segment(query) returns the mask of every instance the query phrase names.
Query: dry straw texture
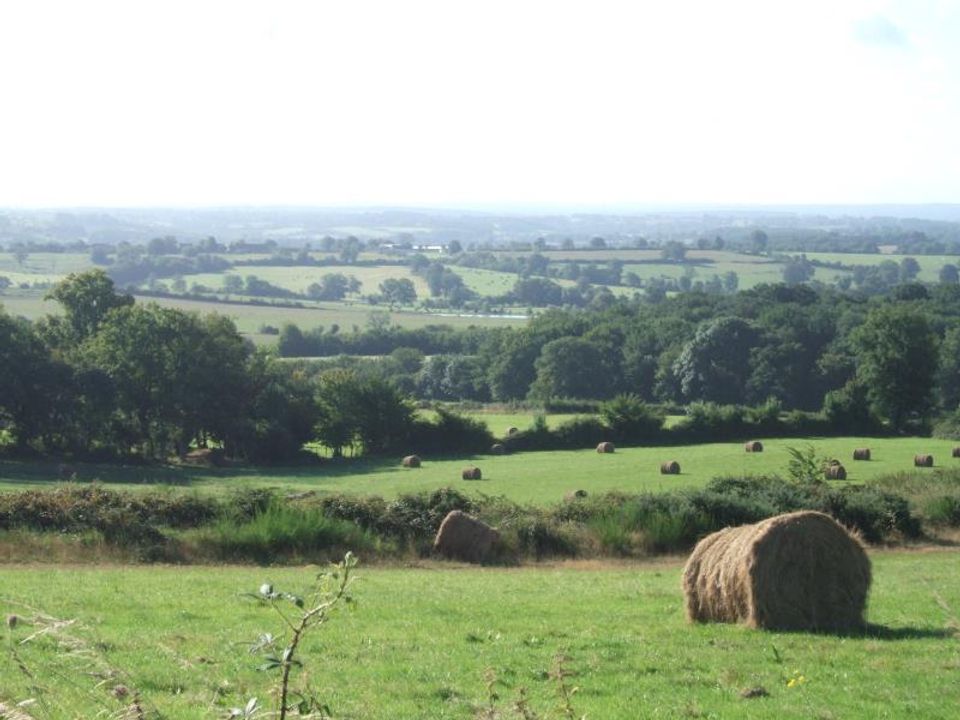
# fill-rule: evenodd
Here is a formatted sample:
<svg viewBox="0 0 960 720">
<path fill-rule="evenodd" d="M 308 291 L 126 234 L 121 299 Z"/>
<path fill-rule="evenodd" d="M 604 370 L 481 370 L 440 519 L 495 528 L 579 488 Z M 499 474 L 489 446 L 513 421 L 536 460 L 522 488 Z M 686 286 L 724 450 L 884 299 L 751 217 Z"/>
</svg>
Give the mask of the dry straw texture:
<svg viewBox="0 0 960 720">
<path fill-rule="evenodd" d="M 862 627 L 871 577 L 870 562 L 860 542 L 832 518 L 822 513 L 803 511 L 773 517 L 756 524 L 724 529 L 708 536 L 697 544 L 684 569 L 683 580 L 687 614 L 691 621 L 741 622 L 751 627 L 784 630 L 840 631 Z"/>
<path fill-rule="evenodd" d="M 840 463 L 835 463 L 826 467 L 824 473 L 827 480 L 846 480 L 847 476 L 845 468 Z"/>
<path fill-rule="evenodd" d="M 871 450 L 868 448 L 856 448 L 853 453 L 853 459 L 856 461 L 869 461 L 871 458 Z"/>
<path fill-rule="evenodd" d="M 673 460 L 661 463 L 660 469 L 661 474 L 680 474 L 681 470 L 680 465 L 677 461 Z"/>
<path fill-rule="evenodd" d="M 598 444 L 596 449 L 598 453 L 611 453 L 615 452 L 615 448 L 613 442 L 602 442 Z"/>
<path fill-rule="evenodd" d="M 421 458 L 416 455 L 410 455 L 404 457 L 402 461 L 403 467 L 414 468 L 419 468 L 421 465 Z"/>
<path fill-rule="evenodd" d="M 481 562 L 486 559 L 499 539 L 499 532 L 479 520 L 458 510 L 453 510 L 445 517 L 437 533 L 434 543 L 434 549 L 445 557 L 471 562 Z"/>
<path fill-rule="evenodd" d="M 482 475 L 481 471 L 479 467 L 472 466 L 462 469 L 462 480 L 478 480 L 482 479 Z"/>
<path fill-rule="evenodd" d="M 920 454 L 922 455 L 916 455 L 914 459 L 914 463 L 916 467 L 934 467 L 934 459 L 932 455 Z"/>
<path fill-rule="evenodd" d="M 750 441 L 744 444 L 744 448 L 746 452 L 763 452 L 763 444 L 759 441 Z"/>
</svg>

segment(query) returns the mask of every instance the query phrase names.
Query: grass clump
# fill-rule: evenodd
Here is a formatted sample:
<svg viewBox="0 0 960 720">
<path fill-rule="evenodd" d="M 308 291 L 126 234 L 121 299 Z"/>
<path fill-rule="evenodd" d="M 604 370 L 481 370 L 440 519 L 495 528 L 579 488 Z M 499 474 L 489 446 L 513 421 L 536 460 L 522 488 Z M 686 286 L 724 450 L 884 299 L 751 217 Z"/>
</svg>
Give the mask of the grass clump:
<svg viewBox="0 0 960 720">
<path fill-rule="evenodd" d="M 234 519 L 226 516 L 210 527 L 200 530 L 193 539 L 200 555 L 208 555 L 217 560 L 268 563 L 283 561 L 317 562 L 330 560 L 353 548 L 369 551 L 382 550 L 382 544 L 375 535 L 353 523 L 328 516 L 318 508 L 305 507 L 274 501 L 247 521 L 237 524 Z"/>
</svg>

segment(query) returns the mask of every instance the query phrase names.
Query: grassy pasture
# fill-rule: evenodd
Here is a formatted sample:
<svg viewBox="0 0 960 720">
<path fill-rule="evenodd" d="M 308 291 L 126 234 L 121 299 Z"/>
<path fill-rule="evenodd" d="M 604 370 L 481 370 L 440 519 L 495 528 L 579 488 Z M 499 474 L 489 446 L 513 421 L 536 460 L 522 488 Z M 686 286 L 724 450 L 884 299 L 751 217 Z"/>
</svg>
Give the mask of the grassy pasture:
<svg viewBox="0 0 960 720">
<path fill-rule="evenodd" d="M 837 262 L 849 265 L 878 265 L 886 261 L 892 261 L 898 263 L 907 257 L 913 257 L 920 266 L 920 271 L 917 279 L 922 282 L 938 282 L 940 269 L 946 264 L 960 264 L 960 257 L 952 255 L 865 254 L 861 253 L 823 253 L 813 252 L 806 255 L 811 260 L 818 260 L 826 262 Z M 818 269 L 818 280 L 823 270 Z"/>
<path fill-rule="evenodd" d="M 557 652 L 568 655 L 569 684 L 581 688 L 572 701 L 578 715 L 607 720 L 643 718 L 954 718 L 960 702 L 958 635 L 960 588 L 957 550 L 873 552 L 874 576 L 868 615 L 872 630 L 860 636 L 762 632 L 731 625 L 687 625 L 683 612 L 679 558 L 640 565 L 587 563 L 507 569 L 429 564 L 419 568 L 358 568 L 357 612 L 342 612 L 303 644 L 301 656 L 315 688 L 338 717 L 365 719 L 476 718 L 489 701 L 484 676 L 492 668 L 503 716 L 522 687 L 541 716 L 558 717 L 556 683 L 548 675 Z M 140 691 L 148 706 L 179 720 L 222 717 L 254 695 L 266 701 L 273 676 L 253 669 L 263 661 L 246 650 L 262 632 L 283 633 L 278 616 L 239 595 L 270 581 L 276 588 L 302 593 L 313 576 L 313 569 L 206 567 L 104 567 L 13 566 L 0 568 L 0 611 L 30 619 L 38 611 L 78 622 L 65 630 L 102 658 L 55 656 L 51 638 L 16 646 L 21 661 L 34 672 L 57 718 L 89 717 L 122 707 L 108 695 L 118 682 Z M 0 664 L 3 701 L 38 696 L 13 661 Z M 122 675 L 91 694 L 99 661 L 124 671 Z M 27 636 L 32 628 L 23 622 L 13 629 L 2 627 L 4 647 Z M 768 696 L 744 700 L 742 691 L 762 687 Z"/>
<path fill-rule="evenodd" d="M 327 328 L 336 323 L 345 331 L 350 331 L 355 325 L 363 329 L 367 324 L 372 311 L 388 312 L 382 305 L 376 307 L 358 303 L 342 303 L 332 302 L 314 303 L 303 301 L 304 307 L 290 307 L 225 303 L 212 300 L 199 300 L 184 298 L 163 298 L 139 297 L 138 302 L 155 302 L 159 305 L 203 314 L 216 313 L 232 318 L 240 332 L 250 336 L 256 341 L 275 343 L 276 337 L 257 333 L 262 325 L 279 327 L 288 322 L 296 324 L 305 331 L 322 325 Z M 523 325 L 527 319 L 514 317 L 489 317 L 466 314 L 401 311 L 390 311 L 391 323 L 410 328 L 439 324 L 445 324 L 453 327 Z M 58 314 L 62 311 L 57 303 L 43 300 L 43 294 L 35 292 L 9 292 L 0 296 L 0 302 L 10 314 L 36 319 L 48 314 Z"/>
<path fill-rule="evenodd" d="M 131 490 L 163 486 L 193 489 L 200 492 L 224 493 L 236 488 L 269 486 L 288 491 L 314 491 L 322 493 L 375 494 L 390 498 L 399 494 L 429 490 L 452 485 L 472 494 L 503 495 L 516 502 L 543 505 L 559 502 L 567 492 L 581 488 L 595 494 L 613 490 L 636 493 L 656 492 L 685 487 L 700 487 L 716 476 L 785 473 L 790 458 L 787 448 L 813 444 L 819 455 L 841 458 L 848 472 L 848 482 L 865 482 L 880 476 L 913 470 L 913 456 L 920 452 L 934 454 L 937 468 L 960 466 L 960 459 L 950 458 L 951 441 L 925 438 L 792 438 L 764 441 L 764 453 L 745 453 L 740 443 L 716 443 L 691 446 L 622 448 L 607 456 L 589 450 L 517 453 L 505 456 L 484 455 L 437 458 L 426 456 L 420 469 L 400 468 L 400 458 L 324 461 L 320 465 L 286 468 L 239 468 L 129 467 L 75 464 L 79 481 L 95 480 Z M 4 461 L 0 463 L 0 490 L 47 486 L 57 481 L 57 464 Z M 461 481 L 460 472 L 467 464 L 480 466 L 484 478 L 479 481 Z M 659 474 L 660 462 L 674 459 L 681 463 L 681 475 L 665 476 Z M 851 458 L 854 447 L 872 447 L 874 460 L 854 463 Z M 936 473 L 935 469 L 918 469 L 920 473 Z"/>
<path fill-rule="evenodd" d="M 412 274 L 407 266 L 385 265 L 373 267 L 361 266 L 263 266 L 252 265 L 233 268 L 222 273 L 207 273 L 184 275 L 188 286 L 198 283 L 219 291 L 226 275 L 236 275 L 242 278 L 252 275 L 293 292 L 304 293 L 311 284 L 318 283 L 325 274 L 341 274 L 355 277 L 361 284 L 360 292 L 364 294 L 379 294 L 379 284 L 390 278 L 398 279 L 403 278 L 410 279 L 414 284 L 419 298 L 429 298 L 429 287 L 423 278 Z"/>
</svg>

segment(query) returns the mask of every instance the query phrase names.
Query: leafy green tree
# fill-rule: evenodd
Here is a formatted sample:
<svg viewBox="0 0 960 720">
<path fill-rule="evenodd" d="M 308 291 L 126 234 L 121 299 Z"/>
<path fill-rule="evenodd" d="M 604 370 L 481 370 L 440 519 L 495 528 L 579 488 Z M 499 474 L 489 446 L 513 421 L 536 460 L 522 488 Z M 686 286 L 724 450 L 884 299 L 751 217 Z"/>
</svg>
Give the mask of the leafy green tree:
<svg viewBox="0 0 960 720">
<path fill-rule="evenodd" d="M 757 254 L 762 254 L 767 251 L 769 244 L 769 238 L 766 232 L 760 229 L 757 229 L 752 232 L 750 236 L 750 246 L 752 251 Z"/>
<path fill-rule="evenodd" d="M 380 283 L 380 290 L 386 300 L 392 304 L 410 304 L 416 301 L 417 297 L 415 286 L 409 278 L 389 278 Z"/>
<path fill-rule="evenodd" d="M 307 294 L 311 299 L 331 301 L 342 300 L 351 289 L 351 285 L 350 278 L 341 273 L 328 273 L 322 276 L 319 283 L 312 283 L 307 289 Z"/>
<path fill-rule="evenodd" d="M 952 284 L 954 285 L 960 283 L 960 271 L 955 264 L 948 263 L 948 264 L 943 265 L 939 273 L 939 282 L 945 284 Z"/>
<path fill-rule="evenodd" d="M 899 268 L 899 278 L 901 282 L 910 282 L 914 280 L 922 269 L 916 259 L 912 257 L 906 257 L 901 260 Z"/>
<path fill-rule="evenodd" d="M 661 258 L 667 261 L 681 263 L 685 260 L 687 252 L 687 248 L 684 244 L 677 241 L 669 241 L 661 247 Z"/>
<path fill-rule="evenodd" d="M 600 405 L 600 414 L 605 424 L 612 429 L 618 439 L 635 442 L 654 438 L 661 429 L 665 419 L 665 414 L 646 404 L 639 396 L 632 394 L 621 394 Z"/>
<path fill-rule="evenodd" d="M 703 400 L 726 404 L 742 403 L 746 395 L 746 386 L 750 371 L 750 358 L 753 348 L 758 344 L 759 334 L 754 326 L 742 319 L 733 317 L 723 317 L 702 324 L 697 330 L 693 338 L 686 344 L 673 366 L 683 397 L 689 401 Z"/>
<path fill-rule="evenodd" d="M 536 378 L 530 389 L 530 397 L 544 401 L 553 397 L 590 398 L 602 398 L 609 397 L 612 386 L 610 377 L 602 371 L 604 357 L 597 345 L 585 339 L 574 337 L 563 337 L 545 344 L 535 365 L 536 371 Z"/>
<path fill-rule="evenodd" d="M 50 392 L 51 364 L 47 351 L 29 324 L 25 321 L 11 317 L 0 306 L 0 428 L 5 426 L 12 431 L 17 447 L 23 450 L 35 439 L 43 434 L 51 406 L 49 399 Z"/>
<path fill-rule="evenodd" d="M 938 361 L 937 337 L 932 330 L 927 315 L 913 308 L 896 305 L 884 305 L 871 310 L 862 325 L 852 333 L 851 340 L 858 356 L 857 377 L 868 390 L 868 396 L 875 410 L 883 417 L 887 418 L 895 429 L 901 429 L 912 412 L 922 413 L 929 408 Z"/>
<path fill-rule="evenodd" d="M 222 279 L 222 285 L 224 292 L 231 294 L 242 294 L 244 291 L 244 280 L 240 275 L 232 274 L 225 274 Z"/>
<path fill-rule="evenodd" d="M 947 330 L 940 348 L 940 361 L 937 376 L 938 402 L 942 409 L 951 412 L 956 411 L 960 406 L 960 326 L 954 326 Z"/>
<path fill-rule="evenodd" d="M 77 341 L 82 341 L 96 332 L 112 310 L 132 306 L 134 301 L 133 296 L 116 293 L 113 281 L 101 268 L 77 274 L 71 274 L 55 285 L 46 297 L 57 301 L 64 309 L 67 320 Z"/>
</svg>

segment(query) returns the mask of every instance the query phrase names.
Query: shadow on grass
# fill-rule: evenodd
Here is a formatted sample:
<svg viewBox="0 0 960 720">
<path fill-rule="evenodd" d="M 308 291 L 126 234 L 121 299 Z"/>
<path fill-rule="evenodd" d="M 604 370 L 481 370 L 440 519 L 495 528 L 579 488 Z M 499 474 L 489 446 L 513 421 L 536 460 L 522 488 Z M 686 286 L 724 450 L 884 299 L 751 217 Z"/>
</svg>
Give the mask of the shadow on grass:
<svg viewBox="0 0 960 720">
<path fill-rule="evenodd" d="M 389 458 L 361 458 L 325 459 L 318 462 L 284 466 L 245 465 L 225 467 L 155 464 L 125 464 L 73 462 L 64 464 L 53 460 L 0 460 L 0 490 L 5 486 L 51 486 L 68 481 L 100 483 L 188 487 L 232 480 L 258 480 L 268 483 L 300 482 L 322 478 L 339 478 L 358 474 L 375 473 L 411 472 L 401 467 L 398 459 Z M 69 475 L 65 474 L 64 467 L 68 468 Z"/>
<path fill-rule="evenodd" d="M 846 637 L 892 641 L 920 639 L 950 639 L 960 637 L 960 630 L 949 628 L 890 627 L 882 625 L 869 624 L 864 629 L 842 635 Z"/>
</svg>

